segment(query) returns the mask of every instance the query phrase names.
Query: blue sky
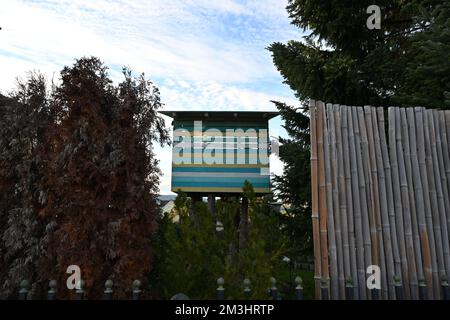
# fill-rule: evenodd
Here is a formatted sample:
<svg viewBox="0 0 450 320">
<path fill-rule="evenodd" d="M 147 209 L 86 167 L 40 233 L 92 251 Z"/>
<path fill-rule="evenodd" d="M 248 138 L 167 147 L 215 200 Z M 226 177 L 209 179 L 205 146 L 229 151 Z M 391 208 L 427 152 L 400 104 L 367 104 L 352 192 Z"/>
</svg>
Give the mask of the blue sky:
<svg viewBox="0 0 450 320">
<path fill-rule="evenodd" d="M 54 0 L 30 1 L 0 0 L 0 65 L 0 92 L 4 93 L 13 88 L 15 77 L 23 77 L 28 70 L 41 70 L 50 78 L 57 75 L 64 65 L 71 65 L 75 58 L 85 55 L 94 55 L 99 57 L 111 68 L 110 73 L 114 81 L 121 81 L 121 66 L 126 65 L 136 72 L 143 72 L 160 87 L 162 100 L 167 110 L 276 110 L 269 100 L 279 100 L 295 105 L 300 105 L 291 90 L 282 83 L 282 79 L 272 62 L 271 55 L 265 48 L 275 41 L 285 42 L 291 39 L 301 39 L 302 31 L 291 25 L 285 8 L 288 1 L 280 0 L 239 1 L 235 0 L 135 0 L 131 1 L 117 0 Z M 156 152 L 161 161 L 162 176 L 161 193 L 168 193 L 170 189 L 170 148 L 158 148 Z M 270 122 L 271 136 L 284 135 L 279 117 Z M 271 172 L 282 173 L 282 163 L 275 157 L 271 158 Z"/>
</svg>

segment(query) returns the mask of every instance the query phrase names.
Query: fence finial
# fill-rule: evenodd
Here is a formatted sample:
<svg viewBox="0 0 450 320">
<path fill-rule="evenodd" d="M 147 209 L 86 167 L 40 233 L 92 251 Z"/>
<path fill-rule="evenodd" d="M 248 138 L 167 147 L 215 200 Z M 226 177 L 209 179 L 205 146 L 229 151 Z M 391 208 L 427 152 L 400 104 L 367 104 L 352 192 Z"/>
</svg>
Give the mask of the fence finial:
<svg viewBox="0 0 450 320">
<path fill-rule="evenodd" d="M 329 300 L 329 284 L 328 279 L 326 279 L 322 278 L 320 282 L 321 282 L 320 287 L 321 285 L 321 299 L 324 300 Z"/>
<path fill-rule="evenodd" d="M 30 284 L 28 280 L 22 280 L 20 284 L 19 296 L 19 300 L 27 300 L 28 298 L 28 294 L 30 286 Z"/>
<path fill-rule="evenodd" d="M 426 284 L 425 279 L 420 279 L 418 280 L 419 292 L 419 300 L 427 300 L 427 288 Z"/>
<path fill-rule="evenodd" d="M 296 285 L 295 289 L 296 295 L 297 300 L 302 300 L 303 298 L 303 286 L 302 288 L 303 281 L 301 277 L 300 276 L 296 276 L 295 280 L 294 280 Z"/>
<path fill-rule="evenodd" d="M 47 295 L 47 299 L 50 300 L 56 300 L 57 287 L 57 283 L 56 280 L 50 280 L 49 283 L 49 289 Z"/>
<path fill-rule="evenodd" d="M 250 279 L 246 278 L 243 280 L 244 288 L 244 294 L 247 298 L 250 297 L 251 293 L 251 289 L 250 287 L 251 283 Z"/>
<path fill-rule="evenodd" d="M 353 281 L 352 277 L 348 277 L 346 280 L 345 287 L 346 299 L 349 300 L 354 300 L 354 290 Z"/>
<path fill-rule="evenodd" d="M 277 281 L 275 277 L 271 277 L 270 280 L 271 285 L 270 289 L 271 295 L 273 300 L 277 300 L 278 298 L 278 290 L 276 286 Z"/>
<path fill-rule="evenodd" d="M 399 276 L 398 275 L 394 275 L 393 279 L 394 281 L 394 286 L 395 290 L 396 300 L 403 300 L 403 290 L 401 280 Z"/>
<path fill-rule="evenodd" d="M 224 283 L 224 278 L 221 277 L 217 279 L 217 284 L 218 286 L 216 292 L 217 290 L 217 299 L 219 300 L 223 300 L 224 298 L 224 292 L 225 288 L 223 287 Z"/>
<path fill-rule="evenodd" d="M 106 300 L 110 300 L 112 299 L 113 291 L 113 281 L 109 279 L 107 280 L 106 280 L 105 284 L 104 299 Z"/>
<path fill-rule="evenodd" d="M 81 279 L 79 282 L 79 288 L 76 289 L 76 299 L 79 300 L 83 300 L 84 298 L 84 293 L 85 281 Z"/>
<path fill-rule="evenodd" d="M 138 281 L 137 279 L 133 281 L 132 286 L 133 290 L 132 291 L 132 296 L 133 300 L 139 300 L 141 292 L 142 292 L 140 288 L 141 287 L 141 283 L 139 279 Z"/>
<path fill-rule="evenodd" d="M 446 275 L 445 274 L 442 278 L 441 286 L 442 288 L 442 294 L 443 300 L 450 300 L 450 291 L 449 286 L 448 279 Z"/>
</svg>

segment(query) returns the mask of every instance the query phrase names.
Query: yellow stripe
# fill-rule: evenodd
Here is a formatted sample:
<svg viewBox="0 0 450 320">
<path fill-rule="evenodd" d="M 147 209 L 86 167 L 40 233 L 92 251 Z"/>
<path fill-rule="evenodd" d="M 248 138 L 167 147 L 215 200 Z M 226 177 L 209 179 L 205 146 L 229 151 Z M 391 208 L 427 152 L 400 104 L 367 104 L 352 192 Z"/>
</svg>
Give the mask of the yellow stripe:
<svg viewBox="0 0 450 320">
<path fill-rule="evenodd" d="M 172 188 L 172 192 L 176 192 L 175 193 L 179 190 L 181 190 L 185 192 L 211 192 L 238 193 L 242 193 L 244 189 L 240 188 L 234 188 L 212 187 L 179 187 L 177 188 Z M 254 188 L 255 193 L 270 193 L 270 189 L 268 188 Z"/>
</svg>

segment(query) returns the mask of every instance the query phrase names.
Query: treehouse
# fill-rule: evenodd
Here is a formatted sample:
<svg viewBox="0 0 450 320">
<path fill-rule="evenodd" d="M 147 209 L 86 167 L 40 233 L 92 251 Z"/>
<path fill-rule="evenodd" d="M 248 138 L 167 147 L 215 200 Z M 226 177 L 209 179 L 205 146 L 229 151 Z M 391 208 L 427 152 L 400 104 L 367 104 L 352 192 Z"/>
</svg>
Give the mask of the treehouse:
<svg viewBox="0 0 450 320">
<path fill-rule="evenodd" d="M 242 192 L 242 188 L 246 180 L 252 184 L 256 193 L 262 195 L 270 192 L 270 180 L 269 157 L 271 150 L 268 121 L 279 114 L 278 112 L 198 111 L 164 111 L 160 113 L 173 118 L 173 137 L 171 190 L 174 192 L 183 191 L 193 198 L 223 196 L 239 196 Z"/>
</svg>

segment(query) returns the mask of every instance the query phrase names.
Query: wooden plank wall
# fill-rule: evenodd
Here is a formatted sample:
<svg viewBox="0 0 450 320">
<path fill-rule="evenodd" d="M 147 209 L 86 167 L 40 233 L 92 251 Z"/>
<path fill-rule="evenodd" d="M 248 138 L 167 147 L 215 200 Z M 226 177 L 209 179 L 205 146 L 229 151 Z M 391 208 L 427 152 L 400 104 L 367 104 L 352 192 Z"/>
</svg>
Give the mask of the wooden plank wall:
<svg viewBox="0 0 450 320">
<path fill-rule="evenodd" d="M 316 297 L 320 299 L 325 289 L 331 299 L 420 299 L 420 292 L 426 292 L 427 299 L 438 299 L 442 298 L 441 283 L 450 273 L 450 147 L 450 111 L 426 109 L 422 107 L 408 108 L 391 107 L 387 108 L 367 106 L 359 107 L 325 104 L 320 101 L 310 101 L 312 214 L 314 241 Z M 370 264 L 379 266 L 381 273 L 381 290 L 368 290 L 366 283 L 368 277 L 367 268 Z"/>
</svg>

